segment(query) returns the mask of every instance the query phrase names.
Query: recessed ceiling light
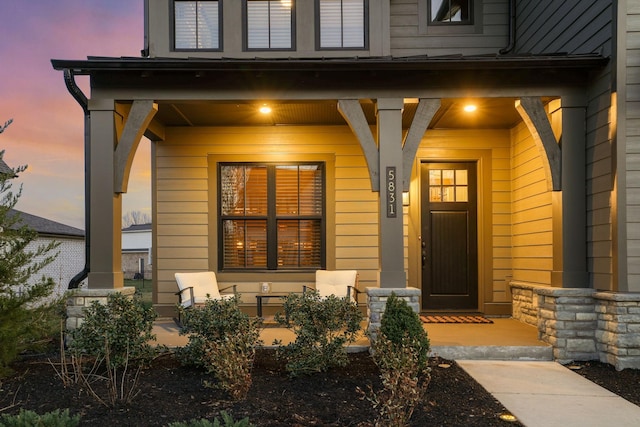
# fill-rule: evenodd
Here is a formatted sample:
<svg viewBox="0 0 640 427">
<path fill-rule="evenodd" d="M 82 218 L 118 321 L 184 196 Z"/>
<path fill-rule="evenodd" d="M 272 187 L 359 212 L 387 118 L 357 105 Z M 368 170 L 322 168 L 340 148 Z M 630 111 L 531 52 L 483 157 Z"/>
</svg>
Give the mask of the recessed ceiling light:
<svg viewBox="0 0 640 427">
<path fill-rule="evenodd" d="M 463 107 L 464 111 L 468 112 L 472 112 L 476 111 L 477 107 L 476 105 L 472 104 L 468 104 Z"/>
<path fill-rule="evenodd" d="M 259 110 L 261 114 L 267 114 L 271 113 L 272 110 L 268 105 L 264 104 L 266 105 L 261 106 Z"/>
</svg>

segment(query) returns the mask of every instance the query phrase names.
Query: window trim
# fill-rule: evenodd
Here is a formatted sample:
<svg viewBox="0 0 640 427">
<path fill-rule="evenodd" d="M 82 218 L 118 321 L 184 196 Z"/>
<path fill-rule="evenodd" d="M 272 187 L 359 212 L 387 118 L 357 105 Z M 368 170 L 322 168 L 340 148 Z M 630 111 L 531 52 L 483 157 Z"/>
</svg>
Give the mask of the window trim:
<svg viewBox="0 0 640 427">
<path fill-rule="evenodd" d="M 291 48 L 251 48 L 248 46 L 249 42 L 248 10 L 248 2 L 253 1 L 280 1 L 278 0 L 242 0 L 242 29 L 243 33 L 242 38 L 243 51 L 248 52 L 266 51 L 273 52 L 296 51 L 296 0 L 291 0 Z M 268 25 L 272 25 L 270 21 Z"/>
<path fill-rule="evenodd" d="M 436 36 L 478 34 L 482 34 L 483 30 L 483 0 L 471 0 L 471 23 L 430 23 L 430 4 L 431 0 L 418 0 L 418 32 L 422 35 L 432 35 Z"/>
<path fill-rule="evenodd" d="M 224 50 L 223 43 L 223 0 L 172 0 L 170 3 L 170 18 L 171 24 L 170 28 L 171 46 L 171 51 L 176 52 L 219 52 Z M 184 1 L 194 1 L 198 2 L 217 1 L 218 5 L 218 39 L 219 43 L 217 48 L 176 48 L 176 27 L 175 4 Z"/>
<path fill-rule="evenodd" d="M 427 18 L 428 25 L 433 26 L 474 26 L 474 9 L 475 9 L 473 0 L 467 0 L 469 3 L 470 12 L 469 10 L 470 19 L 467 21 L 447 21 L 449 22 L 432 21 L 432 8 L 430 7 L 433 0 L 427 0 L 427 11 L 428 15 Z M 450 0 L 443 0 L 446 1 L 452 1 Z"/>
<path fill-rule="evenodd" d="M 314 4 L 315 22 L 315 29 L 316 51 L 360 51 L 369 49 L 369 0 L 362 0 L 364 8 L 363 25 L 364 36 L 363 41 L 363 47 L 321 47 L 321 34 L 320 11 L 320 2 L 323 0 L 315 0 Z"/>
<path fill-rule="evenodd" d="M 271 161 L 223 161 L 217 162 L 215 170 L 217 184 L 216 199 L 217 207 L 215 225 L 217 229 L 218 266 L 220 271 L 225 272 L 250 273 L 261 272 L 313 272 L 318 269 L 326 269 L 327 237 L 327 165 L 325 161 L 295 160 L 287 160 L 283 161 L 273 160 Z M 300 215 L 283 218 L 278 216 L 275 210 L 276 195 L 275 176 L 277 167 L 286 165 L 294 166 L 309 165 L 319 165 L 322 171 L 322 206 L 320 215 Z M 222 167 L 231 165 L 242 166 L 267 166 L 267 203 L 269 207 L 266 217 L 262 216 L 258 218 L 239 215 L 229 215 L 223 217 L 220 197 L 222 193 L 222 187 L 221 173 Z M 267 267 L 224 267 L 224 242 L 223 221 L 234 218 L 238 219 L 247 218 L 259 221 L 266 220 L 267 224 L 266 243 L 266 249 Z M 305 267 L 288 267 L 278 268 L 278 246 L 277 225 L 279 219 L 294 220 L 316 219 L 320 221 L 320 265 Z"/>
</svg>

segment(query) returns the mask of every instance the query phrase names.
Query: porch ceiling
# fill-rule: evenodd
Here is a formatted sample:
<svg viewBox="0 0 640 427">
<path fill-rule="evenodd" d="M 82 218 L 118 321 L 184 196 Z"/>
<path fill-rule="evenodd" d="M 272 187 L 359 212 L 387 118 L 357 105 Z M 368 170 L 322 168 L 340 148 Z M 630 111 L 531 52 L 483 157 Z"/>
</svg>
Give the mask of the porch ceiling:
<svg viewBox="0 0 640 427">
<path fill-rule="evenodd" d="M 155 119 L 167 126 L 185 126 L 189 127 L 212 126 L 262 126 L 285 125 L 345 125 L 346 123 L 337 108 L 337 100 L 332 101 L 317 101 L 275 102 L 271 101 L 255 102 L 160 102 L 158 112 Z M 484 98 L 471 100 L 465 99 L 443 99 L 440 108 L 429 125 L 429 129 L 507 129 L 512 127 L 521 119 L 514 106 L 515 98 Z M 406 102 L 403 114 L 403 127 L 408 129 L 415 114 L 417 102 Z M 375 104 L 366 101 L 361 104 L 370 124 L 375 124 Z M 462 107 L 470 101 L 477 105 L 477 110 L 472 113 L 465 112 Z M 272 109 L 271 114 L 261 114 L 258 109 L 265 103 Z"/>
</svg>

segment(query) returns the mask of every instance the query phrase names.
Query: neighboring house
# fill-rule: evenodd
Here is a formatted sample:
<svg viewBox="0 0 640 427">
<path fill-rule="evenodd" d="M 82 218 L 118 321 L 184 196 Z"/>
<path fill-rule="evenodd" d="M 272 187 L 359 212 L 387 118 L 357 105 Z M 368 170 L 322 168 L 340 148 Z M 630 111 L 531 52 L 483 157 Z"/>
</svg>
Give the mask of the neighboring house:
<svg viewBox="0 0 640 427">
<path fill-rule="evenodd" d="M 35 251 L 40 246 L 45 246 L 54 241 L 60 244 L 50 255 L 57 252 L 58 254 L 54 261 L 46 266 L 36 274 L 29 279 L 33 284 L 43 276 L 52 278 L 56 284 L 55 289 L 55 295 L 62 295 L 67 291 L 70 280 L 83 268 L 85 259 L 85 250 L 84 231 L 77 228 L 66 225 L 37 216 L 16 210 L 12 210 L 13 214 L 19 215 L 21 219 L 19 226 L 25 225 L 37 232 L 37 238 L 26 247 L 26 251 Z M 34 261 L 41 260 L 37 256 Z"/>
<path fill-rule="evenodd" d="M 152 224 L 135 224 L 123 229 L 122 230 L 122 268 L 125 279 L 151 279 L 152 275 L 151 273 L 152 261 L 151 255 L 152 247 Z"/>
<path fill-rule="evenodd" d="M 121 193 L 126 192 L 131 161 L 143 134 L 152 142 L 154 307 L 162 314 L 170 314 L 176 305 L 175 271 L 214 270 L 222 284 L 236 284 L 248 304 L 262 281 L 270 281 L 277 292 L 295 291 L 313 280 L 315 269 L 358 269 L 361 288 L 367 288 L 372 328 L 379 319 L 377 298 L 400 292 L 420 311 L 467 311 L 512 316 L 537 326 L 542 339 L 552 344 L 557 360 L 602 359 L 619 367 L 640 366 L 640 200 L 638 193 L 640 138 L 640 65 L 638 61 L 640 9 L 634 1 L 414 0 L 145 0 L 145 42 L 140 59 L 92 57 L 85 60 L 52 60 L 55 69 L 63 71 L 71 93 L 85 110 L 89 132 L 85 142 L 89 158 L 92 253 L 88 289 L 108 291 L 122 286 L 120 234 Z M 91 77 L 91 100 L 87 100 L 74 81 L 79 74 Z"/>
</svg>

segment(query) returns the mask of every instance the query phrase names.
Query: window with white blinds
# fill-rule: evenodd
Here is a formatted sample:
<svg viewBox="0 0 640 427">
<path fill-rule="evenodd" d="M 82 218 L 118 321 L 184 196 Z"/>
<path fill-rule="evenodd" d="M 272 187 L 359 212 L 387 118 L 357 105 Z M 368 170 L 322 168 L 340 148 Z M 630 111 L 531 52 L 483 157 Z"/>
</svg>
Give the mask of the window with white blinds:
<svg viewBox="0 0 640 427">
<path fill-rule="evenodd" d="M 194 50 L 198 49 L 209 50 L 218 50 L 221 48 L 220 43 L 220 31 L 221 27 L 220 18 L 220 1 L 208 0 L 190 1 L 174 0 L 174 46 L 176 50 Z"/>
<path fill-rule="evenodd" d="M 328 48 L 365 48 L 366 42 L 366 9 L 365 4 L 366 0 L 317 0 L 319 13 L 319 47 L 323 49 Z"/>
<path fill-rule="evenodd" d="M 293 48 L 293 0 L 245 0 L 246 49 L 281 49 L 285 50 Z"/>
<path fill-rule="evenodd" d="M 324 165 L 320 163 L 280 164 L 224 163 L 219 166 L 219 191 L 221 254 L 220 259 L 222 269 L 233 270 L 281 270 L 318 269 L 324 267 L 324 198 L 325 178 Z"/>
</svg>

